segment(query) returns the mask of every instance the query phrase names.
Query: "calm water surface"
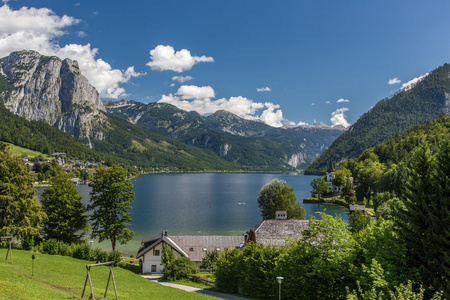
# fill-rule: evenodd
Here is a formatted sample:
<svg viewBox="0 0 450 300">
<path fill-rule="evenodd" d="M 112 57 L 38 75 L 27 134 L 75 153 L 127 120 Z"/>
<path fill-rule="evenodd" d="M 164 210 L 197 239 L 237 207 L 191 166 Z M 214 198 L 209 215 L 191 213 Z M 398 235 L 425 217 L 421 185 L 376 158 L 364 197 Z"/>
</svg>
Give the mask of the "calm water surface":
<svg viewBox="0 0 450 300">
<path fill-rule="evenodd" d="M 202 173 L 200 174 L 179 174 L 147 175 L 132 181 L 134 187 L 135 199 L 132 211 L 132 224 L 131 228 L 136 234 L 132 242 L 125 246 L 119 246 L 120 250 L 126 253 L 136 253 L 142 239 L 156 235 L 165 229 L 172 235 L 241 235 L 262 221 L 257 202 L 258 195 L 263 185 L 276 178 L 286 181 L 289 185 L 293 186 L 299 202 L 310 195 L 310 182 L 316 176 L 270 174 L 230 174 Z M 343 219 L 348 220 L 347 210 L 339 206 L 310 204 L 306 203 L 301 205 L 306 209 L 307 218 L 326 208 L 326 212 L 333 215 L 341 215 Z M 83 202 L 88 203 L 90 188 L 86 185 L 79 185 L 78 189 L 83 197 Z M 110 244 L 101 243 L 103 248 L 109 248 Z"/>
</svg>

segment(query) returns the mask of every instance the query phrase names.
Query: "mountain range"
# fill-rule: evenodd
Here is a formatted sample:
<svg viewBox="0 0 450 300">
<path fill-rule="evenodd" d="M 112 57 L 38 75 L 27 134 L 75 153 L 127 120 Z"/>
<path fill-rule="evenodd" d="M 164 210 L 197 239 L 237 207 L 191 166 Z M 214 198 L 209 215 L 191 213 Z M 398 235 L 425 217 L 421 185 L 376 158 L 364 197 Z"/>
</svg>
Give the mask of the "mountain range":
<svg viewBox="0 0 450 300">
<path fill-rule="evenodd" d="M 158 103 L 143 104 L 135 101 L 103 102 L 95 89 L 81 73 L 76 61 L 40 55 L 37 51 L 25 51 L 12 52 L 9 56 L 0 59 L 0 103 L 10 112 L 27 120 L 43 122 L 71 135 L 88 148 L 109 156 L 114 156 L 138 165 L 150 168 L 172 167 L 188 170 L 251 170 L 264 171 L 304 169 L 343 132 L 344 128 L 332 128 L 319 124 L 290 128 L 273 128 L 261 122 L 243 119 L 228 112 L 220 111 L 206 117 L 193 112 L 187 112 L 168 104 Z M 25 142 L 23 138 L 19 139 L 15 138 L 16 132 L 6 124 L 1 124 L 10 131 L 3 133 L 3 140 L 7 137 Z M 48 151 L 63 151 L 52 146 Z M 21 127 L 37 128 L 22 123 Z"/>
<path fill-rule="evenodd" d="M 292 167 L 301 169 L 307 166 L 346 129 L 342 127 L 334 128 L 319 124 L 289 128 L 275 128 L 259 121 L 246 120 L 226 111 L 218 111 L 208 116 L 202 116 L 195 112 L 187 112 L 167 103 L 155 103 L 145 104 L 134 101 L 123 100 L 118 102 L 109 101 L 105 102 L 105 107 L 109 113 L 119 116 L 140 127 L 163 135 L 182 142 L 188 145 L 210 150 L 225 160 L 245 165 L 264 165 L 271 161 L 275 164 L 280 161 Z"/>
</svg>

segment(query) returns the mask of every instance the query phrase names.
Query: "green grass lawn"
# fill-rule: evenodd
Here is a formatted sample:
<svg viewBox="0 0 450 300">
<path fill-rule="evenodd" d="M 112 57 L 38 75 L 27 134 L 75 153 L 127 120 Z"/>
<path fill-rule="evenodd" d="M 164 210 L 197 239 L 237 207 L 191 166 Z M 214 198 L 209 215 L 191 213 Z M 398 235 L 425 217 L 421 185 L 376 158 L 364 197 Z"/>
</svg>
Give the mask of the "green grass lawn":
<svg viewBox="0 0 450 300">
<path fill-rule="evenodd" d="M 13 145 L 14 144 L 7 144 L 9 145 L 9 149 L 12 155 L 15 156 L 26 156 L 29 158 L 33 158 L 37 156 L 41 155 L 45 158 L 48 158 L 48 156 L 39 152 L 28 149 Z"/>
<path fill-rule="evenodd" d="M 13 249 L 13 264 L 10 263 L 10 259 L 5 259 L 8 250 L 0 247 L 0 299 L 80 299 L 86 279 L 86 265 L 94 263 L 63 256 L 42 254 Z M 113 270 L 119 299 L 216 299 L 216 298 L 194 293 L 185 292 L 180 290 L 162 286 L 159 284 L 145 279 L 136 274 L 115 266 Z M 109 266 L 91 267 L 91 276 L 94 289 L 95 299 L 115 299 L 114 288 L 111 281 L 106 298 L 103 298 L 109 274 Z M 90 287 L 88 282 L 84 298 L 88 299 L 90 295 Z M 32 276 L 32 254 L 36 256 L 34 263 L 34 276 Z"/>
</svg>

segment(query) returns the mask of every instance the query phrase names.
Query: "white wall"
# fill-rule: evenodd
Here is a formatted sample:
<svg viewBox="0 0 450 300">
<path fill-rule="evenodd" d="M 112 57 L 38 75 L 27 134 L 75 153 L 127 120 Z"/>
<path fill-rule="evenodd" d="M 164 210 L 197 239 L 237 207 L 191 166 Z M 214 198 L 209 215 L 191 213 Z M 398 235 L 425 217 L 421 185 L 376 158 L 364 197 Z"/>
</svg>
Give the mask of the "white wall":
<svg viewBox="0 0 450 300">
<path fill-rule="evenodd" d="M 155 273 L 160 274 L 162 273 L 164 269 L 164 265 L 162 263 L 162 247 L 163 243 L 160 243 L 151 250 L 144 254 L 142 258 L 143 260 L 142 273 Z M 172 249 L 172 251 L 174 254 L 175 258 L 182 256 L 177 252 Z M 152 272 L 152 265 L 156 265 L 156 272 Z M 157 256 L 154 255 L 154 250 L 159 250 L 159 255 Z"/>
</svg>

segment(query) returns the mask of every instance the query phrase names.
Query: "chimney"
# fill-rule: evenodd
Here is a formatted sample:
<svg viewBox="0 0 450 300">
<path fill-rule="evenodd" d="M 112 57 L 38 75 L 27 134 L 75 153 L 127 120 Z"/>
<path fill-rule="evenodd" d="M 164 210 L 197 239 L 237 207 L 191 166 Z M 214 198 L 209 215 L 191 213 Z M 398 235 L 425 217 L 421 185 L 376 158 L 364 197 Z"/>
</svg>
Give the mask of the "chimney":
<svg viewBox="0 0 450 300">
<path fill-rule="evenodd" d="M 276 211 L 275 218 L 277 220 L 287 220 L 287 212 L 285 211 Z"/>
</svg>

